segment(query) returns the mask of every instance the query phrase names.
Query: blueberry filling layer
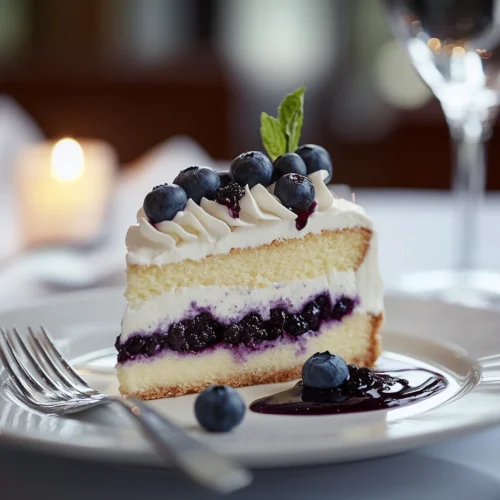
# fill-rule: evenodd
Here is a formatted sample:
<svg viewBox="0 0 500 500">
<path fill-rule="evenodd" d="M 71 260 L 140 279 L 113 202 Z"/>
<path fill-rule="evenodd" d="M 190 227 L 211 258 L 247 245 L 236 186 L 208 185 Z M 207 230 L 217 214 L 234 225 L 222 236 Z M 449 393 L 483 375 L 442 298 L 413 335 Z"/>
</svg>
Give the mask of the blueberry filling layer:
<svg viewBox="0 0 500 500">
<path fill-rule="evenodd" d="M 219 321 L 208 312 L 202 312 L 193 318 L 174 323 L 169 327 L 168 334 L 160 332 L 147 336 L 139 335 L 134 335 L 128 338 L 124 343 L 120 343 L 120 336 L 116 341 L 115 346 L 118 352 L 118 362 L 122 363 L 140 356 L 149 358 L 165 350 L 175 351 L 181 353 L 196 353 L 216 345 L 235 346 L 244 346 L 251 349 L 256 348 L 265 341 L 272 341 L 282 337 L 286 337 L 293 341 L 308 332 L 317 332 L 325 322 L 338 321 L 351 314 L 356 304 L 355 300 L 342 296 L 333 304 L 328 294 L 323 294 L 308 302 L 299 312 L 291 313 L 280 307 L 271 309 L 269 319 L 265 320 L 256 312 L 248 313 L 239 323 L 226 323 Z"/>
</svg>

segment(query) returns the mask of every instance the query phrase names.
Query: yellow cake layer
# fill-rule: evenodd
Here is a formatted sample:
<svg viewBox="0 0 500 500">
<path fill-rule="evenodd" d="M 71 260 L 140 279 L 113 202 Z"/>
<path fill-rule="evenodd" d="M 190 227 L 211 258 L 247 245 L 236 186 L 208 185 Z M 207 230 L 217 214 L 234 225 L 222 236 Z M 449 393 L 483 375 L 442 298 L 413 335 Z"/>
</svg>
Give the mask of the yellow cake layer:
<svg viewBox="0 0 500 500">
<path fill-rule="evenodd" d="M 226 384 L 237 387 L 273 382 L 282 382 L 299 378 L 302 365 L 312 354 L 328 350 L 341 356 L 349 363 L 355 363 L 361 366 L 373 366 L 380 353 L 380 340 L 378 332 L 382 321 L 382 315 L 376 316 L 358 312 L 346 318 L 339 324 L 324 330 L 316 336 L 309 337 L 305 346 L 300 343 L 287 343 L 259 352 L 249 353 L 247 361 L 235 360 L 230 350 L 218 349 L 205 354 L 181 355 L 172 352 L 152 361 L 126 363 L 117 367 L 120 389 L 123 394 L 131 395 L 145 399 L 153 399 L 197 392 L 212 384 Z"/>
<path fill-rule="evenodd" d="M 220 286 L 268 287 L 272 284 L 312 279 L 328 274 L 331 270 L 344 271 L 358 268 L 364 258 L 370 243 L 371 231 L 365 228 L 351 228 L 337 231 L 324 231 L 319 234 L 310 233 L 299 239 L 277 240 L 270 244 L 252 248 L 234 249 L 228 254 L 215 254 L 198 261 L 186 260 L 162 266 L 128 266 L 126 298 L 132 303 L 137 303 L 162 293 L 179 287 Z"/>
</svg>

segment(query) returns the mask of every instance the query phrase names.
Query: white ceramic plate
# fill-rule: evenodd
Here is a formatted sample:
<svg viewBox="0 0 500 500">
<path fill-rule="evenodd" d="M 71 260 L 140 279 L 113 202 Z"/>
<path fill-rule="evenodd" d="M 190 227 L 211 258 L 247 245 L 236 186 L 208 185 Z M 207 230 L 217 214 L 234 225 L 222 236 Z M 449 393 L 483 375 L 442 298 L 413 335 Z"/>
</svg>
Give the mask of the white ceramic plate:
<svg viewBox="0 0 500 500">
<path fill-rule="evenodd" d="M 243 424 L 230 434 L 212 435 L 200 432 L 193 415 L 194 395 L 151 402 L 153 406 L 220 451 L 232 455 L 250 466 L 271 467 L 346 461 L 374 457 L 409 450 L 444 437 L 465 432 L 500 422 L 500 313 L 403 298 L 387 298 L 387 322 L 384 328 L 384 356 L 390 359 L 401 360 L 439 372 L 448 379 L 449 384 L 446 390 L 436 396 L 403 408 L 355 414 L 327 416 L 277 416 L 257 414 L 248 411 Z M 131 422 L 116 410 L 106 407 L 72 417 L 55 417 L 43 415 L 18 406 L 5 391 L 3 372 L 0 376 L 0 439 L 14 444 L 66 455 L 141 465 L 155 465 L 159 463 L 155 455 Z M 117 393 L 117 386 L 113 369 L 114 353 L 112 346 L 117 335 L 124 306 L 121 289 L 105 289 L 52 299 L 14 311 L 0 313 L 0 325 L 7 326 L 47 325 L 67 355 L 80 369 L 84 377 L 97 388 L 108 393 Z M 247 403 L 293 385 L 289 383 L 245 388 L 240 391 Z"/>
</svg>

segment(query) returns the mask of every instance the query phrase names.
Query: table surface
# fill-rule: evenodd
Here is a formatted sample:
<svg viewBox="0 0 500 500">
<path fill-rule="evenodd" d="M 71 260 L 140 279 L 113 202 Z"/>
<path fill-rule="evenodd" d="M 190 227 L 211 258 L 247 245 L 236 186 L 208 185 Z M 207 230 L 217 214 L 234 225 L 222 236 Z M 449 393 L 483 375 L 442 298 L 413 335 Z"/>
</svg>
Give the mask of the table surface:
<svg viewBox="0 0 500 500">
<path fill-rule="evenodd" d="M 268 498 L 292 500 L 309 498 L 314 495 L 315 500 L 331 498 L 374 499 L 500 499 L 500 470 L 497 457 L 500 441 L 500 428 L 494 428 L 393 457 L 341 465 L 308 468 L 256 471 L 254 484 L 249 488 L 228 497 L 238 499 Z M 147 498 L 153 500 L 163 498 L 213 498 L 197 487 L 190 484 L 176 473 L 157 470 L 126 469 L 113 466 L 38 455 L 1 446 L 0 451 L 0 498 L 7 500 L 31 500 L 43 493 L 53 499 L 98 500 Z M 408 272 L 446 267 L 452 264 L 454 244 L 453 206 L 449 194 L 440 192 L 406 191 L 360 191 L 356 193 L 357 200 L 377 222 L 380 235 L 380 257 L 382 274 L 389 289 L 394 289 L 400 276 Z M 478 263 L 483 268 L 500 271 L 498 216 L 500 212 L 500 195 L 490 195 L 486 201 L 479 224 Z M 3 307 L 24 303 L 30 298 L 55 291 L 21 276 L 12 287 L 1 287 L 0 298 Z M 111 238 L 107 258 L 119 269 L 123 260 L 123 236 L 126 225 L 125 217 L 115 226 L 116 238 Z M 8 252 L 0 246 L 0 255 Z"/>
</svg>

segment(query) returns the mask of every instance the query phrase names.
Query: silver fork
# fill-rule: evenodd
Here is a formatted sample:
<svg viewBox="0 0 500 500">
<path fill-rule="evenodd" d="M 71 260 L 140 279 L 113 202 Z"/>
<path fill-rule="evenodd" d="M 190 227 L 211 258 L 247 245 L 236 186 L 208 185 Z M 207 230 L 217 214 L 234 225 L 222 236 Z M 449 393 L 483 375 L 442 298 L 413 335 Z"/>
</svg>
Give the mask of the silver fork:
<svg viewBox="0 0 500 500">
<path fill-rule="evenodd" d="M 249 485 L 252 480 L 251 473 L 236 462 L 213 451 L 195 439 L 140 400 L 105 395 L 88 385 L 69 364 L 57 348 L 44 326 L 37 329 L 29 327 L 27 337 L 29 348 L 15 327 L 11 331 L 0 327 L 0 358 L 10 378 L 9 388 L 22 403 L 38 411 L 49 414 L 64 415 L 87 410 L 100 405 L 115 403 L 127 409 L 129 415 L 133 417 L 160 457 L 166 461 L 171 461 L 192 480 L 219 493 L 229 493 Z"/>
</svg>

